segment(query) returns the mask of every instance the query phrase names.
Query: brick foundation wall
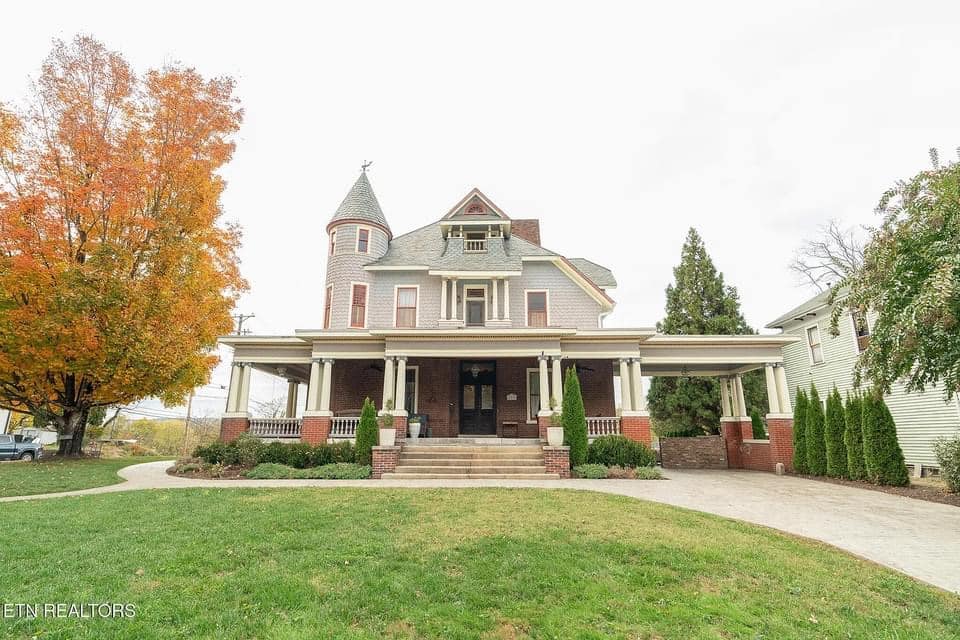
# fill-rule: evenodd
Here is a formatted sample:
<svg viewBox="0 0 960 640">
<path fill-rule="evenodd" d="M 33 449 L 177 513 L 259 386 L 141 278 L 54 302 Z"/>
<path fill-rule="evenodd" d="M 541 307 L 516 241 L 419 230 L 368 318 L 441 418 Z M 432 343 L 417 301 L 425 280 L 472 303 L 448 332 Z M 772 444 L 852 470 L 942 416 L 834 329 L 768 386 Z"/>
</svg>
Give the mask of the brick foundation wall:
<svg viewBox="0 0 960 640">
<path fill-rule="evenodd" d="M 775 469 L 777 462 L 783 463 L 787 471 L 793 471 L 792 463 L 793 457 L 793 418 L 776 418 L 767 416 L 767 428 L 770 440 L 770 453 L 771 469 Z"/>
<path fill-rule="evenodd" d="M 652 441 L 651 432 L 650 420 L 649 416 L 621 416 L 621 434 L 627 438 L 650 446 Z"/>
<path fill-rule="evenodd" d="M 373 401 L 377 408 L 381 409 L 383 391 L 384 363 L 383 359 L 375 360 L 356 360 L 338 359 L 333 363 L 330 410 L 336 415 L 348 415 L 359 416 L 362 408 L 364 399 L 368 397 Z"/>
<path fill-rule="evenodd" d="M 538 416 L 537 421 L 538 432 L 537 436 L 532 437 L 538 437 L 545 442 L 547 438 L 547 429 L 551 424 L 551 420 L 550 416 Z"/>
<path fill-rule="evenodd" d="M 372 478 L 376 479 L 380 479 L 384 473 L 390 473 L 395 472 L 399 459 L 401 447 L 397 446 L 388 447 L 384 446 L 376 446 L 372 448 Z"/>
<path fill-rule="evenodd" d="M 220 439 L 224 442 L 231 442 L 241 434 L 249 431 L 249 419 L 245 417 L 225 417 L 221 418 Z"/>
<path fill-rule="evenodd" d="M 562 478 L 570 478 L 570 469 L 569 446 L 557 446 L 559 447 L 544 446 L 543 451 L 546 469 L 546 473 L 556 473 Z"/>
<path fill-rule="evenodd" d="M 723 440 L 725 444 L 727 460 L 729 468 L 742 468 L 742 463 L 740 451 L 740 447 L 742 443 L 742 434 L 740 422 L 736 421 L 721 420 L 721 432 Z"/>
<path fill-rule="evenodd" d="M 302 419 L 301 434 L 301 441 L 310 444 L 317 444 L 326 443 L 329 437 L 331 426 L 331 418 L 324 416 L 304 416 Z"/>
<path fill-rule="evenodd" d="M 393 427 L 396 431 L 396 438 L 398 441 L 407 437 L 408 416 L 394 416 L 393 423 Z"/>
<path fill-rule="evenodd" d="M 740 455 L 742 467 L 747 469 L 770 472 L 774 471 L 774 467 L 771 459 L 771 449 L 769 441 L 744 441 L 740 446 Z"/>
<path fill-rule="evenodd" d="M 728 468 L 727 450 L 722 436 L 699 436 L 701 437 L 660 438 L 661 461 L 664 468 L 687 469 L 724 469 Z"/>
<path fill-rule="evenodd" d="M 744 440 L 753 439 L 753 432 L 752 421 L 747 420 L 747 421 L 740 421 L 741 439 Z"/>
</svg>

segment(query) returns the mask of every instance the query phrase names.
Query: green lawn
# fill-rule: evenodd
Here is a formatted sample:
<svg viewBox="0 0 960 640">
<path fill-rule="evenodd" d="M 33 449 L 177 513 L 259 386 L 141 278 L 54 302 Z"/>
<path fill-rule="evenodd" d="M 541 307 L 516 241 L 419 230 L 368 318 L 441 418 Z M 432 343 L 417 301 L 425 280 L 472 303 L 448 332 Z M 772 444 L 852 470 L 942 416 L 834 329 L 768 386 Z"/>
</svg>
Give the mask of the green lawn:
<svg viewBox="0 0 960 640">
<path fill-rule="evenodd" d="M 121 468 L 134 464 L 164 459 L 163 457 L 129 457 L 110 459 L 89 459 L 59 460 L 54 458 L 42 459 L 38 462 L 0 462 L 0 497 L 27 495 L 75 490 L 115 484 L 123 481 L 116 473 Z"/>
<path fill-rule="evenodd" d="M 960 628 L 960 599 L 827 547 L 745 524 L 656 504 L 589 492 L 481 489 L 469 490 L 340 489 L 207 489 L 136 492 L 1 505 L 0 529 L 15 548 L 17 561 L 0 563 L 0 602 L 112 602 L 136 604 L 136 618 L 123 620 L 0 620 L 0 637 L 85 638 L 607 638 L 844 638 L 953 638 Z"/>
</svg>

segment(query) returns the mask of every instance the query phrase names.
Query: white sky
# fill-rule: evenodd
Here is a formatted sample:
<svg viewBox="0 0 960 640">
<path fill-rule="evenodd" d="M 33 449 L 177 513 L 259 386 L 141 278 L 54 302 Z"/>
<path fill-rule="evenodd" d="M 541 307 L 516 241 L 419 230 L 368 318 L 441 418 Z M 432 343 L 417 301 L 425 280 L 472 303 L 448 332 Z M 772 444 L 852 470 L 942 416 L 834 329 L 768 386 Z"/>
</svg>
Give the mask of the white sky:
<svg viewBox="0 0 960 640">
<path fill-rule="evenodd" d="M 811 294 L 796 285 L 786 266 L 799 241 L 833 216 L 847 224 L 874 223 L 873 207 L 885 188 L 927 166 L 927 148 L 937 146 L 945 156 L 960 143 L 959 2 L 939 2 L 461 3 L 457 2 L 220 3 L 191 1 L 136 8 L 136 3 L 16 3 L 4 8 L 0 101 L 19 101 L 55 39 L 88 32 L 124 54 L 139 71 L 178 59 L 206 75 L 234 75 L 246 113 L 224 200 L 227 217 L 243 225 L 242 268 L 252 287 L 238 309 L 256 315 L 246 326 L 258 333 L 282 333 L 320 325 L 325 251 L 325 224 L 356 177 L 362 160 L 373 159 L 371 182 L 396 235 L 436 219 L 475 185 L 513 217 L 540 217 L 544 245 L 569 256 L 588 257 L 612 268 L 621 286 L 612 294 L 619 304 L 606 326 L 652 326 L 663 314 L 664 296 L 688 226 L 697 227 L 726 282 L 738 288 L 747 320 L 757 329 Z M 212 416 L 222 412 L 224 391 L 208 386 L 195 403 L 195 411 Z M 254 399 L 264 400 L 286 389 L 263 378 L 255 384 Z M 213 383 L 225 384 L 228 372 L 221 366 Z"/>
</svg>

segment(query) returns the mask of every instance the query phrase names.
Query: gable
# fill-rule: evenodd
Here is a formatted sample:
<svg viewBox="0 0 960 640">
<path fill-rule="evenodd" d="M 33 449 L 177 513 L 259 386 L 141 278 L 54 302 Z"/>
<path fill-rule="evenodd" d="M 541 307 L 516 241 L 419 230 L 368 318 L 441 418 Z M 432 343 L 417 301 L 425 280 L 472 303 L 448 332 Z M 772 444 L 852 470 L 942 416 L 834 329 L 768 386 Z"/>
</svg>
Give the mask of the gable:
<svg viewBox="0 0 960 640">
<path fill-rule="evenodd" d="M 444 216 L 443 220 L 448 221 L 452 220 L 473 221 L 496 221 L 501 220 L 508 221 L 509 217 L 483 193 L 475 187 L 465 196 Z"/>
</svg>

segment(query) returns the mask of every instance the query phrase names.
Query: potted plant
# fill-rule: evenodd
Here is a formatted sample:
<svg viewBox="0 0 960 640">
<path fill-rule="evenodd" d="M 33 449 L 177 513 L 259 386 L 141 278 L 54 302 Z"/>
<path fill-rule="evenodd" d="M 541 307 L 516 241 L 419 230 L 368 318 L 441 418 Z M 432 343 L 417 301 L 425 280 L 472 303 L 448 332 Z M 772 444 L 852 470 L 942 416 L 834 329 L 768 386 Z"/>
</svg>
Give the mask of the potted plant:
<svg viewBox="0 0 960 640">
<path fill-rule="evenodd" d="M 395 446 L 396 442 L 396 430 L 394 427 L 394 417 L 392 413 L 393 407 L 393 401 L 391 400 L 386 403 L 384 411 L 380 418 L 379 441 L 379 446 Z"/>
<path fill-rule="evenodd" d="M 564 436 L 564 432 L 560 413 L 555 412 L 550 415 L 550 424 L 547 429 L 547 444 L 550 446 L 560 446 L 563 444 Z"/>
<path fill-rule="evenodd" d="M 419 438 L 420 433 L 421 429 L 421 419 L 419 416 L 411 417 L 408 423 L 409 436 L 411 439 L 415 439 Z"/>
</svg>

